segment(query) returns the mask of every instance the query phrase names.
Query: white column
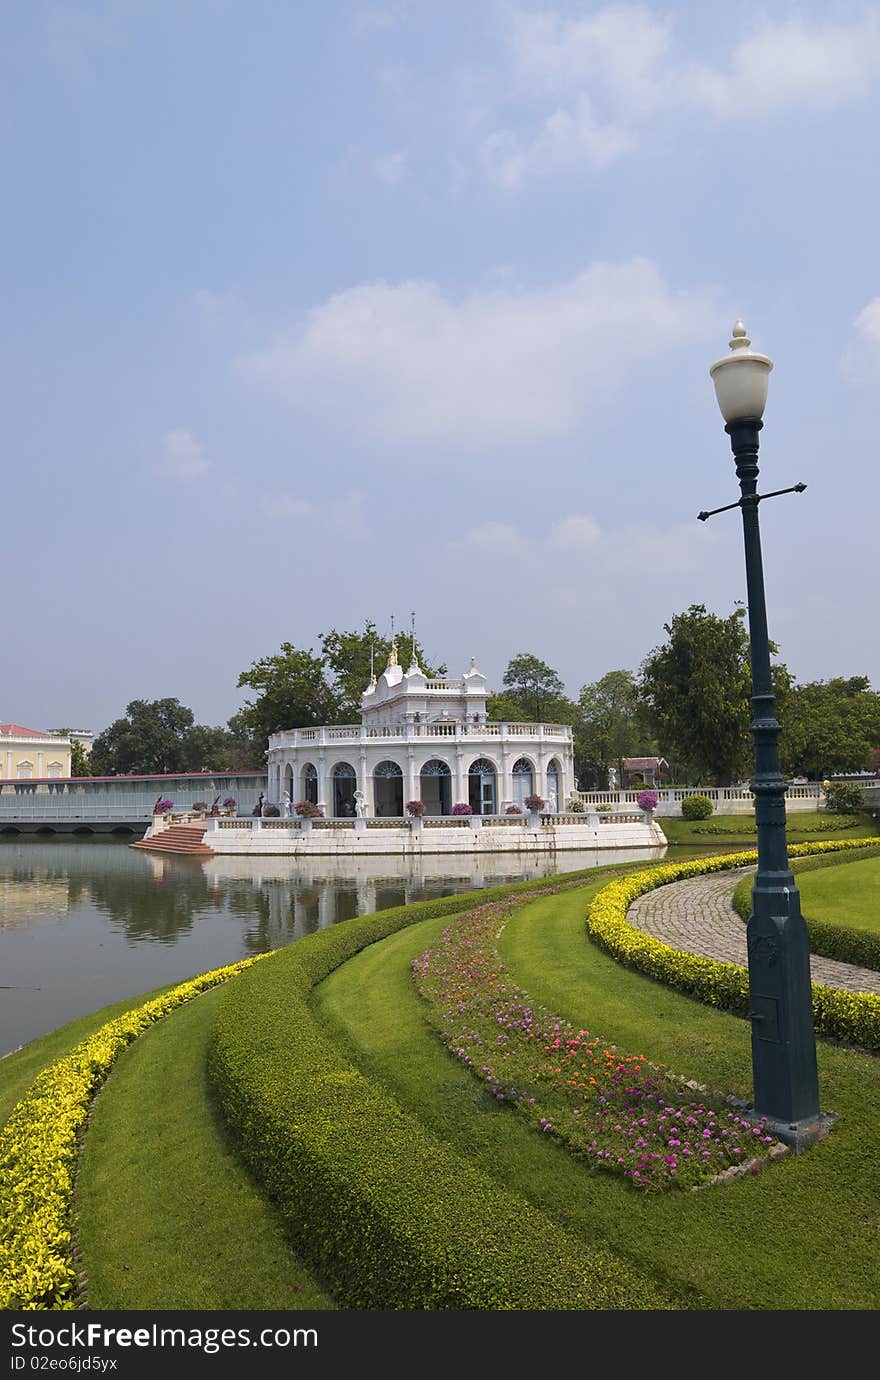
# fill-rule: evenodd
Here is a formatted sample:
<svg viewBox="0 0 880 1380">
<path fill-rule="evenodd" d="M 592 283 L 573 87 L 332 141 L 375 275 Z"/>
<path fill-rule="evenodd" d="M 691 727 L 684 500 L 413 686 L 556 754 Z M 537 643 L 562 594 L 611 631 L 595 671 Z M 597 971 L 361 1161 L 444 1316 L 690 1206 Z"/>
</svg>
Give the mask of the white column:
<svg viewBox="0 0 880 1380">
<path fill-rule="evenodd" d="M 409 794 L 404 796 L 404 808 L 408 800 L 409 801 L 417 799 L 419 795 L 419 787 L 417 783 L 415 768 L 414 751 L 411 745 L 407 750 L 408 766 L 408 788 Z"/>
<path fill-rule="evenodd" d="M 317 789 L 318 803 L 324 805 L 327 816 L 332 815 L 333 801 L 327 794 L 328 786 L 326 775 L 325 753 L 321 751 L 318 755 L 317 770 Z"/>
<path fill-rule="evenodd" d="M 36 775 L 41 778 L 44 776 L 43 763 L 44 755 L 42 751 L 37 751 L 37 768 Z"/>
<path fill-rule="evenodd" d="M 357 789 L 363 793 L 365 810 L 367 815 L 373 815 L 374 811 L 367 771 L 367 758 L 366 747 L 362 745 L 360 749 L 359 760 L 358 782 Z"/>
<path fill-rule="evenodd" d="M 513 792 L 512 775 L 510 767 L 509 750 L 506 734 L 506 724 L 502 732 L 500 755 L 501 759 L 501 770 L 499 782 L 500 797 L 497 803 L 497 809 L 502 811 L 505 802 L 513 802 Z"/>
<path fill-rule="evenodd" d="M 463 752 L 461 746 L 456 744 L 456 759 L 455 794 L 452 803 L 454 805 L 460 802 L 467 803 L 468 797 L 466 776 L 463 767 Z"/>
</svg>

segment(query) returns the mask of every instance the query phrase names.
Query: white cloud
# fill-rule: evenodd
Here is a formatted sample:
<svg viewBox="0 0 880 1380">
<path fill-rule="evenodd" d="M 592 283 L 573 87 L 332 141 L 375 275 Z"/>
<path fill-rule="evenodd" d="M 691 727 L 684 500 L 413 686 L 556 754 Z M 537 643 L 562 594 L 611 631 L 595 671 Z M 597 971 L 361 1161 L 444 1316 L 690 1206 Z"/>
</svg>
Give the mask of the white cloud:
<svg viewBox="0 0 880 1380">
<path fill-rule="evenodd" d="M 205 457 L 202 445 L 190 431 L 181 429 L 167 432 L 162 440 L 159 466 L 160 470 L 166 477 L 183 482 L 189 482 L 202 477 L 210 470 L 210 464 Z"/>
<path fill-rule="evenodd" d="M 529 177 L 554 173 L 579 164 L 602 168 L 635 148 L 647 124 L 666 111 L 679 110 L 738 121 L 775 112 L 828 109 L 860 99 L 880 76 L 880 16 L 874 8 L 850 22 L 761 19 L 735 46 L 728 66 L 695 63 L 674 39 L 671 21 L 641 6 L 614 5 L 575 20 L 555 11 L 513 11 L 507 36 L 509 73 L 514 84 L 532 103 L 536 95 L 548 107 L 531 128 L 510 128 L 510 121 L 490 133 L 481 144 L 482 161 L 489 177 L 506 190 L 517 191 Z"/>
<path fill-rule="evenodd" d="M 314 505 L 309 501 L 301 497 L 288 494 L 276 494 L 274 495 L 265 495 L 262 501 L 263 511 L 270 517 L 280 520 L 287 520 L 311 516 L 315 510 Z"/>
<path fill-rule="evenodd" d="M 374 169 L 379 180 L 390 186 L 400 183 L 406 175 L 408 155 L 405 150 L 397 150 L 378 157 L 374 161 Z"/>
<path fill-rule="evenodd" d="M 596 547 L 600 538 L 600 529 L 597 520 L 589 515 L 573 514 L 565 518 L 555 526 L 550 536 L 550 545 L 563 550 L 590 550 Z"/>
<path fill-rule="evenodd" d="M 844 375 L 854 383 L 875 383 L 880 375 L 880 296 L 872 299 L 857 316 L 853 324 L 853 337 L 842 361 Z"/>
<path fill-rule="evenodd" d="M 640 6 L 616 6 L 599 10 L 587 18 L 570 20 L 553 11 L 514 14 L 510 38 L 511 55 L 516 75 L 530 90 L 537 86 L 553 94 L 578 93 L 590 82 L 602 88 L 620 112 L 644 115 L 659 103 L 661 82 L 671 52 L 671 23 Z"/>
<path fill-rule="evenodd" d="M 777 22 L 765 20 L 735 48 L 729 73 L 707 68 L 696 68 L 685 74 L 691 103 L 707 108 L 719 116 L 740 117 L 786 109 L 826 109 L 861 98 L 880 74 L 880 19 L 876 12 L 866 12 L 862 18 L 850 23 L 819 22 L 813 25 L 799 18 Z"/>
<path fill-rule="evenodd" d="M 596 121 L 590 101 L 585 95 L 580 95 L 571 111 L 559 108 L 546 118 L 539 134 L 531 140 L 522 141 L 510 130 L 497 131 L 484 140 L 481 151 L 484 165 L 491 179 L 506 190 L 518 190 L 529 177 L 563 170 L 582 162 L 602 168 L 633 148 L 636 141 L 631 133 L 613 124 L 602 124 Z"/>
<path fill-rule="evenodd" d="M 325 420 L 343 417 L 348 428 L 394 444 L 465 444 L 470 447 L 528 443 L 571 434 L 594 409 L 607 406 L 613 391 L 632 367 L 679 344 L 704 338 L 714 324 L 706 299 L 696 292 L 673 292 L 650 261 L 639 258 L 622 264 L 596 263 L 575 278 L 547 288 L 486 290 L 454 302 L 434 283 L 422 281 L 363 285 L 341 292 L 312 310 L 297 331 L 244 362 L 244 369 L 300 409 L 317 409 Z"/>
</svg>

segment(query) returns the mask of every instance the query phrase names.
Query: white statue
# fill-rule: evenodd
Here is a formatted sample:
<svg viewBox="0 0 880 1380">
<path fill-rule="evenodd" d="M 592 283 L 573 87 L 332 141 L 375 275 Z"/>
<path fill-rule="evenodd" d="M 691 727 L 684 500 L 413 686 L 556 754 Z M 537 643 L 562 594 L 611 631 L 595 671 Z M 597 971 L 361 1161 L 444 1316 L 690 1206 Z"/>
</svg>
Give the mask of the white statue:
<svg viewBox="0 0 880 1380">
<path fill-rule="evenodd" d="M 356 790 L 354 794 L 355 809 L 357 818 L 364 818 L 366 814 L 366 800 L 365 795 L 361 790 Z"/>
<path fill-rule="evenodd" d="M 282 798 L 281 813 L 283 818 L 289 818 L 291 814 L 291 798 L 289 793 L 285 791 Z"/>
<path fill-rule="evenodd" d="M 618 774 L 616 769 L 612 767 L 608 769 L 608 790 L 618 790 Z"/>
</svg>

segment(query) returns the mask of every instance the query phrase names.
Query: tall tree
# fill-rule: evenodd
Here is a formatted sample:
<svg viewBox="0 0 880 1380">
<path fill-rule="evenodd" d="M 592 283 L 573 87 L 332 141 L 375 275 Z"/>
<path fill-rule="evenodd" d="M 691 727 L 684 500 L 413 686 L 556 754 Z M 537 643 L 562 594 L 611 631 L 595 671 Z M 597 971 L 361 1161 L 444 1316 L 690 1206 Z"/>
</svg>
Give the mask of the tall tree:
<svg viewBox="0 0 880 1380">
<path fill-rule="evenodd" d="M 187 754 L 188 736 L 194 724 L 194 714 L 174 697 L 154 701 L 134 700 L 127 705 L 124 717 L 116 720 L 94 740 L 90 760 L 90 769 L 94 775 L 117 774 L 154 774 L 189 770 Z"/>
<path fill-rule="evenodd" d="M 249 733 L 254 744 L 264 753 L 270 735 L 286 729 L 333 723 L 340 710 L 340 697 L 327 680 L 325 658 L 297 648 L 285 641 L 278 653 L 258 660 L 239 676 L 238 687 L 246 686 L 258 692 L 256 698 L 246 702 L 234 721 Z"/>
<path fill-rule="evenodd" d="M 338 698 L 340 722 L 359 721 L 361 709 L 361 697 L 369 682 L 371 661 L 379 675 L 387 663 L 391 648 L 391 639 L 378 633 L 375 623 L 368 621 L 362 631 L 338 631 L 334 629 L 320 635 L 320 643 L 326 668 L 332 679 L 332 686 Z M 445 665 L 431 666 L 420 643 L 409 634 L 401 633 L 396 638 L 399 660 L 404 669 L 411 664 L 414 648 L 418 662 L 429 677 L 445 675 Z"/>
<path fill-rule="evenodd" d="M 833 773 L 858 772 L 866 767 L 872 747 L 880 741 L 880 694 L 871 690 L 868 677 L 857 676 L 808 683 L 791 687 L 781 716 L 782 728 L 780 752 L 783 769 L 790 773 L 820 779 Z"/>
<path fill-rule="evenodd" d="M 726 620 L 709 613 L 703 605 L 693 605 L 664 626 L 669 640 L 651 652 L 640 668 L 640 692 L 663 754 L 689 766 L 705 784 L 729 782 L 743 778 L 751 759 L 749 727 L 751 717 L 749 643 L 743 607 L 737 608 Z M 781 699 L 790 678 L 782 666 L 774 668 L 774 682 Z"/>
<path fill-rule="evenodd" d="M 529 718 L 538 721 L 546 719 L 549 707 L 553 704 L 565 700 L 565 687 L 557 672 L 533 654 L 524 652 L 511 659 L 503 678 L 503 685 L 512 698 L 516 700 Z"/>
<path fill-rule="evenodd" d="M 629 670 L 612 670 L 596 682 L 583 686 L 578 701 L 579 716 L 575 732 L 575 747 L 579 777 L 589 771 L 605 784 L 609 767 L 618 771 L 618 780 L 623 781 L 623 758 L 646 753 L 654 746 L 645 721 L 644 710 L 635 676 Z"/>
</svg>

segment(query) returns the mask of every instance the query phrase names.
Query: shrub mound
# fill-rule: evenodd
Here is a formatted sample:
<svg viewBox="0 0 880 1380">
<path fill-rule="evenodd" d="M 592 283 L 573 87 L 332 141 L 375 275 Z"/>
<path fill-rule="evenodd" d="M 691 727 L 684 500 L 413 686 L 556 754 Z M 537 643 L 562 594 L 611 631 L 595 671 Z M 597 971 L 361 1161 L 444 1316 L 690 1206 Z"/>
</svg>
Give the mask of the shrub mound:
<svg viewBox="0 0 880 1380">
<path fill-rule="evenodd" d="M 756 851 L 666 865 L 633 874 L 611 883 L 594 898 L 587 917 L 588 933 L 619 961 L 711 1005 L 746 1016 L 748 1008 L 748 969 L 681 952 L 639 931 L 626 920 L 627 909 L 637 897 L 660 886 L 695 875 L 746 866 L 757 862 Z M 880 1049 L 880 997 L 870 993 L 854 993 L 814 985 L 812 990 L 813 1016 L 817 1033 L 875 1050 Z M 788 850 L 791 858 L 865 848 L 863 840 L 838 841 L 795 845 Z"/>
<path fill-rule="evenodd" d="M 714 807 L 710 798 L 700 793 L 684 797 L 681 803 L 681 810 L 682 818 L 689 821 L 696 821 L 708 818 L 713 812 Z"/>
<path fill-rule="evenodd" d="M 320 1271 L 342 1307 L 362 1309 L 667 1309 L 675 1306 L 647 1274 L 605 1248 L 589 1249 L 524 1200 L 512 1194 L 436 1137 L 348 1061 L 315 1017 L 308 1000 L 314 986 L 359 950 L 417 921 L 462 912 L 535 883 L 522 888 L 496 888 L 467 897 L 447 897 L 352 920 L 280 951 L 228 990 L 218 1015 L 209 1057 L 209 1078 L 247 1165 L 263 1183 L 280 1212 L 296 1249 Z"/>
<path fill-rule="evenodd" d="M 61 1059 L 43 1069 L 14 1110 L 0 1134 L 0 1310 L 73 1310 L 76 1273 L 71 1260 L 71 1207 L 79 1139 L 91 1101 L 119 1054 L 149 1027 L 178 1006 L 259 961 L 255 957 L 196 977 L 105 1024 Z"/>
</svg>

